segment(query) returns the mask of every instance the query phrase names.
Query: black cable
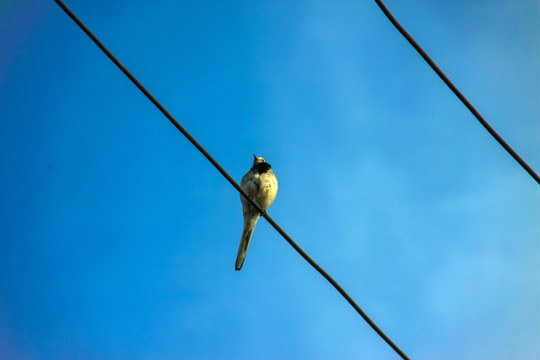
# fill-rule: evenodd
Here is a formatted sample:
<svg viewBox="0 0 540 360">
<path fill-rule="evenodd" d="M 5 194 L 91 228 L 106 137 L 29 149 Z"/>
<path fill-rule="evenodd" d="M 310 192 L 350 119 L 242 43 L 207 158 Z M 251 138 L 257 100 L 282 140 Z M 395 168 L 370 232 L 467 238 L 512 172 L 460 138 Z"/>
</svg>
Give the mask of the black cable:
<svg viewBox="0 0 540 360">
<path fill-rule="evenodd" d="M 399 23 L 388 10 L 381 0 L 374 0 L 389 20 L 414 48 L 452 91 L 472 113 L 482 125 L 495 139 L 530 175 L 540 186 L 540 177 L 505 141 L 490 125 L 466 98 L 449 79 L 428 55 L 412 37 Z"/>
<path fill-rule="evenodd" d="M 358 313 L 389 346 L 404 359 L 409 359 L 377 326 L 335 280 L 310 257 L 293 241 L 291 237 L 246 194 L 237 183 L 221 166 L 177 121 L 153 96 L 120 62 L 99 40 L 74 14 L 61 0 L 54 0 L 64 11 L 92 40 L 117 66 L 169 120 L 214 166 L 220 172 L 260 213 L 285 239 L 306 261 L 331 283 L 334 287 L 349 303 Z"/>
</svg>

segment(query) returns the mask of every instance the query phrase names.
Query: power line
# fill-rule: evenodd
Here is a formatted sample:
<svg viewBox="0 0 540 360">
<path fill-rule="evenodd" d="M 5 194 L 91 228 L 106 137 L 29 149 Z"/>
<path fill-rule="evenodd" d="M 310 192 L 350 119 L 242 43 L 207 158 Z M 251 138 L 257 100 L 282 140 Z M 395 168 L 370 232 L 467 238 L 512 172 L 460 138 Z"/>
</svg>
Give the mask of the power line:
<svg viewBox="0 0 540 360">
<path fill-rule="evenodd" d="M 153 96 L 127 69 L 99 40 L 75 15 L 61 0 L 54 0 L 64 11 L 118 67 L 139 89 L 167 118 L 214 166 L 229 182 L 238 191 L 245 197 L 278 232 L 302 257 L 326 279 L 331 283 L 334 287 L 349 303 L 357 312 L 386 343 L 403 359 L 409 359 L 382 331 L 367 315 L 345 291 L 333 278 L 299 247 L 288 234 L 247 195 L 238 184 L 225 170 L 180 124 Z"/>
<path fill-rule="evenodd" d="M 510 155 L 525 169 L 536 182 L 540 185 L 540 177 L 506 142 L 490 125 L 450 80 L 428 55 L 404 28 L 399 23 L 393 16 L 381 0 L 374 0 L 389 20 L 414 48 L 452 91 L 473 114 L 481 124 Z"/>
</svg>

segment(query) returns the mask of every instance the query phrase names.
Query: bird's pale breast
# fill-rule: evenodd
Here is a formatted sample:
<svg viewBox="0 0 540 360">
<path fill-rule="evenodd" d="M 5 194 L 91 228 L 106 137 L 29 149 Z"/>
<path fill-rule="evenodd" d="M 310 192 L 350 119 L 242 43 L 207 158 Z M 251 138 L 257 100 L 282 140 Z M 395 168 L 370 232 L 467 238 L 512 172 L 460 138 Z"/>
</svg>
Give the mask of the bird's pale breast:
<svg viewBox="0 0 540 360">
<path fill-rule="evenodd" d="M 276 198 L 278 187 L 277 180 L 273 172 L 269 171 L 259 175 L 260 188 L 255 200 L 264 210 L 268 209 Z"/>
</svg>

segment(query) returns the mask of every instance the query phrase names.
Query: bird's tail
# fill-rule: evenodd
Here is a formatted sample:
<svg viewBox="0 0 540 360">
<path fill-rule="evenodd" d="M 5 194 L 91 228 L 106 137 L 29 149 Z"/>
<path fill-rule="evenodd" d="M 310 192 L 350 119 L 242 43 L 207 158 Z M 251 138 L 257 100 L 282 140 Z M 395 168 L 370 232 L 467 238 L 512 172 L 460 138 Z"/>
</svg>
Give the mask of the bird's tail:
<svg viewBox="0 0 540 360">
<path fill-rule="evenodd" d="M 242 232 L 241 242 L 239 247 L 236 261 L 235 270 L 239 270 L 241 269 L 245 259 L 254 228 L 258 220 L 259 216 L 258 215 L 253 217 L 245 219 L 244 223 L 243 234 Z"/>
</svg>

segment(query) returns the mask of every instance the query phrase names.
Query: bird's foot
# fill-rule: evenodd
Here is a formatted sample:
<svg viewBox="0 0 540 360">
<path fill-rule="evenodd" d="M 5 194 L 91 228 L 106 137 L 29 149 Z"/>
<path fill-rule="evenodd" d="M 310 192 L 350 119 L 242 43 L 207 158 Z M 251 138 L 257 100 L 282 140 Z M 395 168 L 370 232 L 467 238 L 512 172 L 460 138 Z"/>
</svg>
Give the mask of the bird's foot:
<svg viewBox="0 0 540 360">
<path fill-rule="evenodd" d="M 262 210 L 261 212 L 261 216 L 264 217 L 267 215 L 267 214 L 266 210 Z"/>
</svg>

